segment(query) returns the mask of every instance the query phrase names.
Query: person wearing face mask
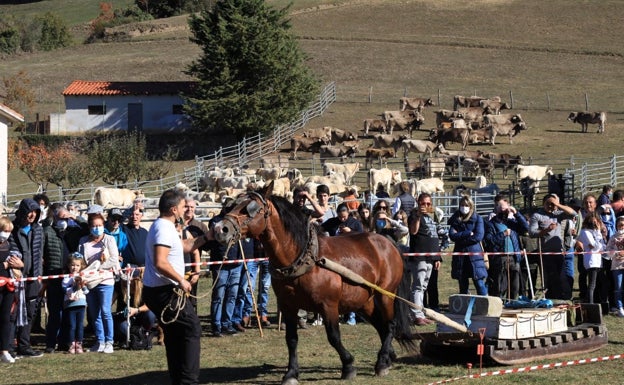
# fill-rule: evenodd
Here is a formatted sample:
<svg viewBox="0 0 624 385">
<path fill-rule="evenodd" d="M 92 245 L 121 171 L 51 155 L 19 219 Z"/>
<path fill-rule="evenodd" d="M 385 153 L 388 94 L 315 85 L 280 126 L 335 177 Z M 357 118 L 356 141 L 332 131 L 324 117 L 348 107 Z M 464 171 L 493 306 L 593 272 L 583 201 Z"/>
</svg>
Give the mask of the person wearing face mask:
<svg viewBox="0 0 624 385">
<path fill-rule="evenodd" d="M 459 280 L 459 294 L 469 294 L 469 281 L 471 277 L 478 295 L 488 295 L 486 280 L 488 276 L 483 253 L 484 251 L 481 244 L 484 234 L 484 223 L 482 218 L 475 211 L 475 207 L 472 199 L 468 196 L 461 196 L 458 208 L 448 221 L 449 229 L 449 239 L 455 243 L 452 259 L 451 274 L 452 278 Z M 456 255 L 456 253 L 471 253 L 467 255 Z"/>
<path fill-rule="evenodd" d="M 519 236 L 517 235 L 527 233 L 529 225 L 524 216 L 515 209 L 506 199 L 502 197 L 497 204 L 495 209 L 496 215 L 484 222 L 484 245 L 487 251 L 496 253 L 490 257 L 490 268 L 488 272 L 489 280 L 488 295 L 500 297 L 504 300 L 516 300 L 520 293 L 520 272 L 522 259 Z"/>
<path fill-rule="evenodd" d="M 615 313 L 617 317 L 624 317 L 623 292 L 624 294 L 624 217 L 618 217 L 616 224 L 616 234 L 610 238 L 607 244 L 606 249 L 611 260 L 611 274 L 613 279 L 614 285 L 613 293 L 614 297 L 614 303 L 617 309 Z"/>
<path fill-rule="evenodd" d="M 114 276 L 120 271 L 118 248 L 114 238 L 104 233 L 104 218 L 100 213 L 89 215 L 88 222 L 90 234 L 80 239 L 79 251 L 85 258 L 89 272 L 84 278 L 90 291 L 87 296 L 87 312 L 94 330 L 97 341 L 90 351 L 94 352 L 113 353 L 114 325 L 111 308 L 115 281 Z"/>
<path fill-rule="evenodd" d="M 602 189 L 602 193 L 599 196 L 597 200 L 597 205 L 600 206 L 604 205 L 608 205 L 610 204 L 613 197 L 613 190 L 612 186 L 608 185 L 604 185 Z"/>
<path fill-rule="evenodd" d="M 47 212 L 50 206 L 50 201 L 46 194 L 37 194 L 33 196 L 33 200 L 35 200 L 39 205 L 41 211 L 39 219 L 39 223 L 41 224 L 47 217 L 48 219 L 48 214 Z"/>
<path fill-rule="evenodd" d="M 48 210 L 48 218 L 42 222 L 44 235 L 43 256 L 43 275 L 47 276 L 63 274 L 63 269 L 67 260 L 69 253 L 64 237 L 68 227 L 68 218 L 69 212 L 59 203 L 53 203 Z M 45 353 L 53 353 L 58 345 L 59 350 L 66 350 L 67 347 L 63 346 L 65 339 L 61 334 L 62 330 L 61 325 L 63 311 L 64 293 L 61 279 L 51 279 L 43 281 L 43 286 L 42 290 L 45 294 L 48 312 L 48 321 L 46 325 L 45 336 L 46 344 Z"/>
<path fill-rule="evenodd" d="M 14 227 L 10 239 L 12 248 L 17 248 L 22 255 L 24 264 L 23 277 L 37 277 L 42 275 L 43 267 L 43 243 L 44 239 L 43 230 L 39 222 L 41 210 L 38 202 L 33 199 L 28 198 L 21 201 L 13 222 Z M 36 312 L 40 302 L 41 281 L 37 280 L 23 282 L 24 296 L 20 296 L 18 304 L 21 310 L 18 314 L 22 315 L 16 320 L 17 346 L 17 354 L 24 357 L 40 357 L 44 353 L 32 349 L 30 338 Z"/>
</svg>

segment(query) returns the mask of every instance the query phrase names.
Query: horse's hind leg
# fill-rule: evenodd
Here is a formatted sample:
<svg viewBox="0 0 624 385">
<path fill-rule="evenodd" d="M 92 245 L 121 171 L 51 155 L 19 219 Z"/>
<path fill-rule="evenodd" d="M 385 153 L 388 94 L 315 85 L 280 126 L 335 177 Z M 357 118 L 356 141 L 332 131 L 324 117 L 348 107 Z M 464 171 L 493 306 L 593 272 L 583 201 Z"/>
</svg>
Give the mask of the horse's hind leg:
<svg viewBox="0 0 624 385">
<path fill-rule="evenodd" d="M 341 337 L 338 322 L 338 314 L 333 315 L 325 315 L 325 328 L 328 340 L 332 347 L 338 352 L 342 365 L 342 370 L 341 379 L 349 380 L 356 377 L 357 371 L 353 365 L 354 359 L 352 355 L 346 350 L 341 341 Z"/>
<path fill-rule="evenodd" d="M 286 330 L 285 337 L 289 356 L 288 369 L 282 380 L 282 385 L 298 385 L 299 370 L 297 350 L 298 341 L 297 322 L 297 316 L 285 316 L 284 321 L 286 325 Z"/>
<path fill-rule="evenodd" d="M 388 374 L 393 362 L 397 357 L 392 345 L 393 335 L 392 328 L 393 322 L 386 319 L 381 313 L 380 308 L 376 307 L 370 317 L 370 322 L 378 333 L 382 344 L 377 357 L 377 361 L 375 365 L 375 374 L 379 376 L 384 376 Z"/>
</svg>

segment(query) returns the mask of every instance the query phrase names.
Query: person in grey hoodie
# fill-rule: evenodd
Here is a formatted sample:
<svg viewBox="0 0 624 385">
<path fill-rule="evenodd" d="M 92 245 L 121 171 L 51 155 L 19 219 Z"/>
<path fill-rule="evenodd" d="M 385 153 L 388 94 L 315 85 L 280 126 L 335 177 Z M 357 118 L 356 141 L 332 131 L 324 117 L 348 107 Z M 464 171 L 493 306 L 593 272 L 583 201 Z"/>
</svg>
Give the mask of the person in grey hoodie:
<svg viewBox="0 0 624 385">
<path fill-rule="evenodd" d="M 23 258 L 23 274 L 24 278 L 42 276 L 43 260 L 42 256 L 44 235 L 43 230 L 39 222 L 41 211 L 39 203 L 32 199 L 28 198 L 21 201 L 13 222 L 14 228 L 12 232 L 14 245 L 21 253 Z M 18 305 L 16 325 L 17 347 L 17 355 L 25 357 L 40 357 L 44 353 L 32 349 L 30 339 L 33 318 L 40 301 L 41 282 L 37 280 L 24 282 L 24 298 L 19 301 Z"/>
</svg>

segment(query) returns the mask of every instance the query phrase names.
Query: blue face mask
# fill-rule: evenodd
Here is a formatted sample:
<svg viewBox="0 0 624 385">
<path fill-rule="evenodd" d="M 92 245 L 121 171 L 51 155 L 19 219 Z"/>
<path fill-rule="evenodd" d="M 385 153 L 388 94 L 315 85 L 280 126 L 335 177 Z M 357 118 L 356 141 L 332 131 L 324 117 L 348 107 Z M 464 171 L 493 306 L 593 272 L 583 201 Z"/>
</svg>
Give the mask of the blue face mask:
<svg viewBox="0 0 624 385">
<path fill-rule="evenodd" d="M 386 221 L 382 219 L 377 219 L 376 222 L 376 227 L 377 229 L 381 229 L 385 228 L 386 224 Z"/>
<path fill-rule="evenodd" d="M 91 227 L 90 229 L 90 233 L 94 236 L 98 237 L 104 234 L 104 227 L 102 226 L 97 226 L 95 227 Z"/>
<path fill-rule="evenodd" d="M 79 227 L 78 223 L 75 220 L 71 219 L 67 219 L 68 228 L 69 227 Z"/>
</svg>

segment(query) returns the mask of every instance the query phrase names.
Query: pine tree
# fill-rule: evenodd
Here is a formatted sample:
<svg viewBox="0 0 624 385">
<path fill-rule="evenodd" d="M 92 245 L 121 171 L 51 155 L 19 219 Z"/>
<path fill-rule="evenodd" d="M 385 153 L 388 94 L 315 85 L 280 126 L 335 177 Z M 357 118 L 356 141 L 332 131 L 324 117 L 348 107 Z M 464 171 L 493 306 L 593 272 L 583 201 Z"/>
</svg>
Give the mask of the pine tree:
<svg viewBox="0 0 624 385">
<path fill-rule="evenodd" d="M 199 45 L 204 53 L 191 64 L 187 72 L 199 80 L 193 96 L 187 98 L 186 111 L 193 119 L 195 127 L 202 132 L 229 132 L 240 138 L 260 132 L 269 132 L 277 126 L 294 120 L 302 110 L 308 106 L 318 91 L 318 82 L 304 62 L 306 58 L 290 31 L 292 24 L 286 19 L 288 7 L 278 10 L 267 6 L 263 0 L 219 0 L 212 9 L 191 17 L 189 22 L 192 33 L 191 41 Z"/>
</svg>

